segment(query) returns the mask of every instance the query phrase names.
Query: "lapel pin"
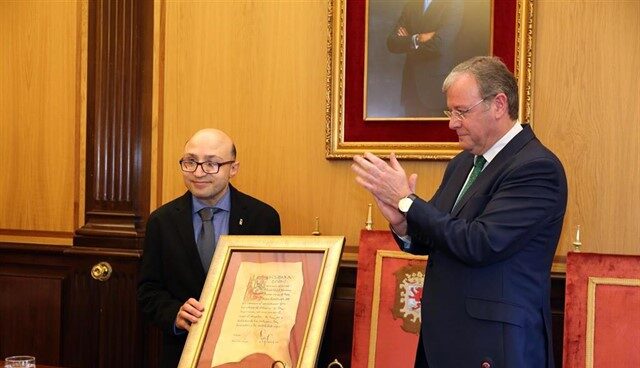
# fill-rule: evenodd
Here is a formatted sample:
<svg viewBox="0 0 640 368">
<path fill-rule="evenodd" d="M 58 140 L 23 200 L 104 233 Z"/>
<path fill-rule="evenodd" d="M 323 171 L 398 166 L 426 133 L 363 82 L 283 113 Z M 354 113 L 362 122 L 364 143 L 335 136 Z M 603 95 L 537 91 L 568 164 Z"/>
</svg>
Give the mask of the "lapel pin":
<svg viewBox="0 0 640 368">
<path fill-rule="evenodd" d="M 243 225 L 243 221 L 242 217 L 239 221 L 239 225 L 242 226 Z"/>
</svg>

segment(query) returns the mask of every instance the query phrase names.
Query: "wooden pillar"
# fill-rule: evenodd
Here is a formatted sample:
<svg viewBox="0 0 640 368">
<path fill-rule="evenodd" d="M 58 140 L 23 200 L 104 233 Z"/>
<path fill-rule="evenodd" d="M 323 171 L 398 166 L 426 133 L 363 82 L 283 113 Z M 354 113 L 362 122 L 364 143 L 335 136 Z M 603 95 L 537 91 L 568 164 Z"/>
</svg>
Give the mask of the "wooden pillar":
<svg viewBox="0 0 640 368">
<path fill-rule="evenodd" d="M 75 231 L 73 245 L 82 246 L 141 249 L 145 223 L 149 211 L 150 190 L 149 186 L 150 166 L 153 39 L 153 2 L 149 0 L 90 0 L 89 5 L 88 36 L 87 119 L 85 225 Z"/>
</svg>

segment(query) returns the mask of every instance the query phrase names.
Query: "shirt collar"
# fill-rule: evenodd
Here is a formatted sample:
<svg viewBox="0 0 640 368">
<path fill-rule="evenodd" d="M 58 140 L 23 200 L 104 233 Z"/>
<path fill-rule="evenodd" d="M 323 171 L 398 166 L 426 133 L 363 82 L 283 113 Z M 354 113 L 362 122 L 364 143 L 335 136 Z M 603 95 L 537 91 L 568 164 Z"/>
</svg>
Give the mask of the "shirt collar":
<svg viewBox="0 0 640 368">
<path fill-rule="evenodd" d="M 231 189 L 227 186 L 227 190 L 217 203 L 213 206 L 205 204 L 194 196 L 192 194 L 192 202 L 193 214 L 195 214 L 203 208 L 210 207 L 214 207 L 220 210 L 230 212 L 231 203 L 230 196 Z"/>
<path fill-rule="evenodd" d="M 485 168 L 489 164 L 506 145 L 521 131 L 524 130 L 518 119 L 514 124 L 512 128 L 501 138 L 488 150 L 482 155 L 487 161 Z"/>
</svg>

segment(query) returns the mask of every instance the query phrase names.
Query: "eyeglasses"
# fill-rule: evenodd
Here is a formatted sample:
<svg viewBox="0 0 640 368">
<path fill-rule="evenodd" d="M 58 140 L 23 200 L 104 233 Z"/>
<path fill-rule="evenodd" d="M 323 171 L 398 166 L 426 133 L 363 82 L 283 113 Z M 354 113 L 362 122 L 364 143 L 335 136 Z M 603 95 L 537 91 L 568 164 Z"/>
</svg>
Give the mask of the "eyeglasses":
<svg viewBox="0 0 640 368">
<path fill-rule="evenodd" d="M 228 164 L 234 163 L 236 161 L 234 160 L 222 162 L 217 162 L 209 161 L 199 162 L 192 160 L 185 159 L 181 159 L 179 162 L 182 171 L 187 172 L 195 172 L 200 165 L 203 171 L 208 174 L 215 174 L 219 172 L 221 166 Z"/>
<path fill-rule="evenodd" d="M 487 99 L 483 97 L 483 99 L 477 102 L 477 103 L 470 107 L 464 110 L 444 110 L 444 114 L 450 119 L 454 119 L 454 118 L 460 121 L 464 121 L 465 119 L 465 114 L 466 114 L 481 103 Z"/>
</svg>

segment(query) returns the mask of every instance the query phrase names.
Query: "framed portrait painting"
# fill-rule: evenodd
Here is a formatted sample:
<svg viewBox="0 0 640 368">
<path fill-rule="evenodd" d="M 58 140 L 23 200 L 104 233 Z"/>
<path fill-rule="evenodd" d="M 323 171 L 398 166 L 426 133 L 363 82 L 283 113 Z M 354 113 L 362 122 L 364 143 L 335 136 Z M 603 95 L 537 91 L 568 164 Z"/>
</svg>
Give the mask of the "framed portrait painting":
<svg viewBox="0 0 640 368">
<path fill-rule="evenodd" d="M 326 158 L 348 158 L 366 151 L 385 156 L 394 151 L 399 157 L 413 159 L 450 159 L 460 151 L 455 132 L 448 128 L 448 120 L 443 112 L 447 108 L 442 86 L 444 79 L 455 65 L 474 56 L 493 55 L 500 57 L 518 79 L 520 104 L 519 119 L 530 122 L 531 110 L 531 97 L 533 0 L 330 0 L 328 20 L 329 24 L 326 137 Z"/>
<path fill-rule="evenodd" d="M 278 368 L 311 367 L 316 365 L 323 331 L 345 238 L 340 236 L 221 236 L 200 297 L 205 309 L 199 321 L 191 326 L 179 364 L 179 368 L 254 368 L 271 367 Z"/>
</svg>

